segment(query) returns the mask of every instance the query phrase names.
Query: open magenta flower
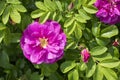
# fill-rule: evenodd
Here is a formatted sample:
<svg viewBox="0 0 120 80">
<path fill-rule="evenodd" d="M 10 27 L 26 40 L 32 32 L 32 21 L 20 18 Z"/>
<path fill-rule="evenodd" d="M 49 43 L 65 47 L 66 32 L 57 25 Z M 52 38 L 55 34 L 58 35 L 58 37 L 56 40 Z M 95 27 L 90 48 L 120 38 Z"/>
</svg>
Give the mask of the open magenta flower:
<svg viewBox="0 0 120 80">
<path fill-rule="evenodd" d="M 81 52 L 82 60 L 86 63 L 87 63 L 90 57 L 90 54 L 88 50 L 87 49 L 83 49 Z"/>
<path fill-rule="evenodd" d="M 119 22 L 120 22 L 120 0 L 98 0 L 95 2 L 95 6 L 98 8 L 98 12 L 96 14 L 97 17 L 100 18 L 101 21 L 108 24 L 115 24 Z"/>
<path fill-rule="evenodd" d="M 50 20 L 46 21 L 46 23 L 42 24 L 41 24 L 37 22 L 36 21 L 29 25 L 28 26 L 25 30 L 24 29 L 23 35 L 20 41 L 20 44 L 23 51 L 24 56 L 30 61 L 35 64 L 48 63 L 53 63 L 57 61 L 63 57 L 64 49 L 66 42 L 66 36 L 63 32 L 59 23 L 51 20 Z"/>
</svg>

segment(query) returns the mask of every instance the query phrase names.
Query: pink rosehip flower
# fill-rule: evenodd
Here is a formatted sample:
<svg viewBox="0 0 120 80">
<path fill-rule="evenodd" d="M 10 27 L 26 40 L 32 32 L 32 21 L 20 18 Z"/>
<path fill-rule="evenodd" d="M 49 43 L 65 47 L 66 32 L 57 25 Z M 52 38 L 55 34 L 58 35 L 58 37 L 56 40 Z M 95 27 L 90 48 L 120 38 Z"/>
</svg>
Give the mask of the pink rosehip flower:
<svg viewBox="0 0 120 80">
<path fill-rule="evenodd" d="M 48 63 L 53 63 L 57 61 L 63 57 L 64 49 L 66 42 L 66 36 L 61 28 L 60 24 L 58 22 L 50 20 L 46 21 L 46 23 L 42 24 L 41 24 L 37 22 L 33 22 L 32 24 L 28 25 L 28 26 L 24 31 L 21 39 L 20 42 L 21 47 L 23 51 L 24 56 L 31 62 L 35 64 Z"/>
<path fill-rule="evenodd" d="M 81 52 L 82 60 L 86 63 L 87 63 L 90 57 L 90 54 L 88 50 L 87 49 L 83 49 Z"/>
<path fill-rule="evenodd" d="M 94 5 L 98 8 L 98 12 L 96 14 L 97 17 L 100 18 L 101 21 L 108 24 L 115 24 L 119 22 L 120 22 L 120 0 L 97 0 Z"/>
<path fill-rule="evenodd" d="M 119 41 L 116 39 L 113 43 L 112 45 L 114 46 L 118 46 L 119 45 Z"/>
</svg>

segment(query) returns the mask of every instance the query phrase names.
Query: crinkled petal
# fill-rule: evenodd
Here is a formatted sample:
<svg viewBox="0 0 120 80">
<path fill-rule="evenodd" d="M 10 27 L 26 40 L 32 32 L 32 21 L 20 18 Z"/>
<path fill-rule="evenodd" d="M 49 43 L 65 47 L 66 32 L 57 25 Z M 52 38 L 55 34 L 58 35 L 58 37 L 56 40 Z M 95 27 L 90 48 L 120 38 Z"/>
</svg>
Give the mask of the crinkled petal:
<svg viewBox="0 0 120 80">
<path fill-rule="evenodd" d="M 61 28 L 60 24 L 58 22 L 50 20 L 47 20 L 46 23 L 42 24 L 41 24 L 36 21 L 29 25 L 28 26 L 25 30 L 24 29 L 23 35 L 20 41 L 20 44 L 23 51 L 24 56 L 31 62 L 35 64 L 48 63 L 53 63 L 59 60 L 63 57 L 64 48 L 66 43 L 66 36 Z M 43 46 L 45 43 L 45 47 Z"/>
<path fill-rule="evenodd" d="M 98 12 L 96 14 L 97 17 L 100 18 L 101 21 L 108 24 L 115 24 L 119 22 L 120 22 L 119 18 L 120 16 L 120 0 L 97 0 L 94 5 L 98 8 Z"/>
</svg>

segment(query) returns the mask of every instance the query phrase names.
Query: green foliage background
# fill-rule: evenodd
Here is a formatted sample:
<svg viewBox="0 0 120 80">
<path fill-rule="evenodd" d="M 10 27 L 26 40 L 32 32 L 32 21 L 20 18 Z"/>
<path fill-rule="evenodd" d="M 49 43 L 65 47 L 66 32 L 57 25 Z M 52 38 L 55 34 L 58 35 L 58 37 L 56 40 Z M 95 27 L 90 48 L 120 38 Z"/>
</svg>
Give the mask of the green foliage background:
<svg viewBox="0 0 120 80">
<path fill-rule="evenodd" d="M 116 47 L 112 45 L 116 38 L 119 42 L 120 35 L 119 37 L 120 24 L 112 25 L 105 24 L 99 21 L 99 19 L 94 15 L 97 11 L 97 9 L 93 5 L 96 0 L 0 0 L 0 80 L 120 80 L 120 59 L 119 46 Z M 20 47 L 19 43 L 22 33 L 27 26 L 27 25 L 31 23 L 38 18 L 40 23 L 44 23 L 47 19 L 51 19 L 59 22 L 67 36 L 67 43 L 66 47 L 64 51 L 64 58 L 59 61 L 53 64 L 44 64 L 36 65 L 31 63 L 27 60 L 25 58 Z M 87 48 L 90 52 L 91 56 L 87 64 L 82 61 L 80 53 L 83 48 Z"/>
</svg>

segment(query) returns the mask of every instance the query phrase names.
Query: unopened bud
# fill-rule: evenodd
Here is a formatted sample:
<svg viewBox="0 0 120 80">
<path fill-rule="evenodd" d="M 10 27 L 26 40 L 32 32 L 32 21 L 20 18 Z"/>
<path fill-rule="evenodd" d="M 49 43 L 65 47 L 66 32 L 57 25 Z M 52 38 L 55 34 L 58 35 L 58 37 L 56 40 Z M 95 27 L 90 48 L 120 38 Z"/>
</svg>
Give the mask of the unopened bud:
<svg viewBox="0 0 120 80">
<path fill-rule="evenodd" d="M 119 46 L 119 42 L 117 38 L 113 43 L 112 45 L 115 46 Z"/>
<path fill-rule="evenodd" d="M 73 2 L 71 2 L 68 6 L 68 10 L 70 10 L 74 7 Z"/>
<path fill-rule="evenodd" d="M 90 53 L 89 53 L 88 49 L 83 49 L 81 52 L 81 54 L 83 62 L 87 63 L 90 57 Z"/>
</svg>

